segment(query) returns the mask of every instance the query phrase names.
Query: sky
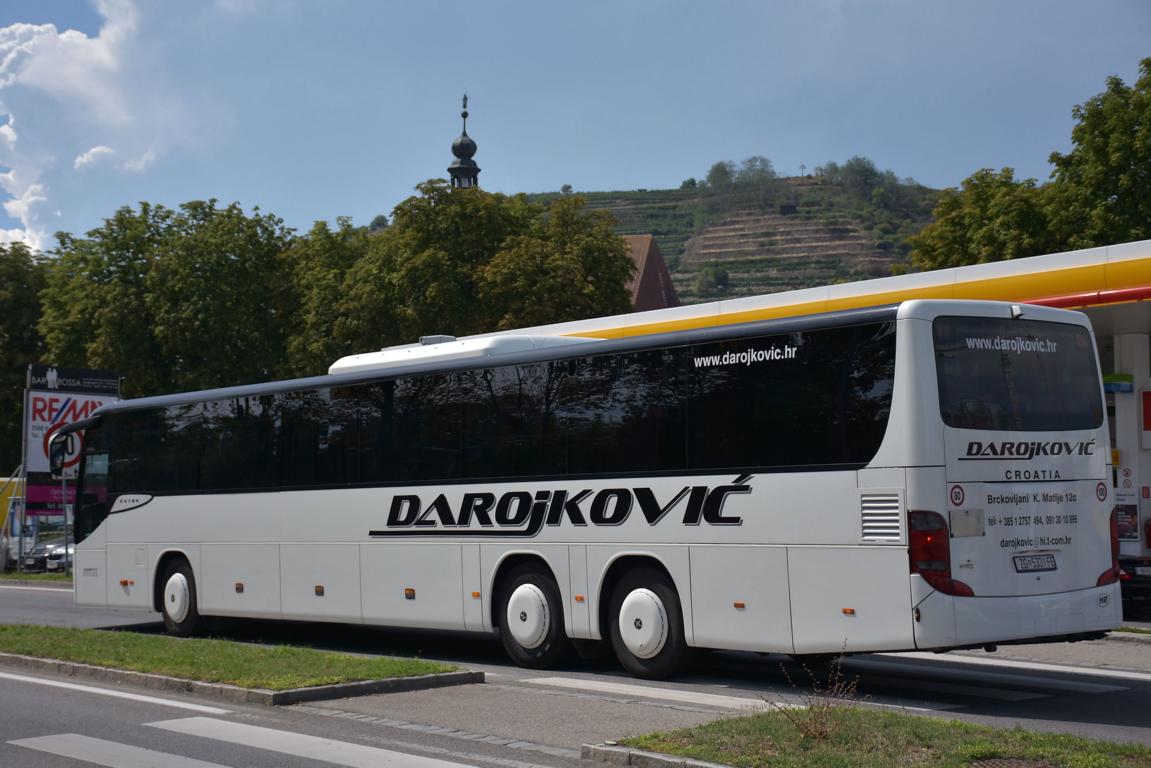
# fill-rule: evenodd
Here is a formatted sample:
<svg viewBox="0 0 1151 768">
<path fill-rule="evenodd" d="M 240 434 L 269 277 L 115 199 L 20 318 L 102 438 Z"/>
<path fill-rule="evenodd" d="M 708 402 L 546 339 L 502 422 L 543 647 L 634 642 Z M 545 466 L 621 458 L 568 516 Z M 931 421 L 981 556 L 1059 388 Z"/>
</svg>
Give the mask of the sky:
<svg viewBox="0 0 1151 768">
<path fill-rule="evenodd" d="M 503 193 L 556 191 L 564 184 L 586 191 L 675 188 L 688 177 L 702 178 L 714 162 L 765 155 L 782 176 L 861 154 L 881 168 L 934 187 L 954 187 L 980 168 L 1013 167 L 1018 178 L 1049 178 L 1048 154 L 1071 149 L 1072 108 L 1104 90 L 1109 75 L 1134 83 L 1140 59 L 1151 56 L 1151 1 L 1134 0 L 583 0 L 579 2 L 420 0 L 0 0 L 0 240 L 51 250 L 58 230 L 82 235 L 123 207 L 144 201 L 170 206 L 208 197 L 277 215 L 299 231 L 344 215 L 361 226 L 405 199 L 423 179 L 447 176 L 451 143 L 460 133 L 461 96 L 469 94 L 468 134 L 476 141 L 481 187 Z"/>
</svg>

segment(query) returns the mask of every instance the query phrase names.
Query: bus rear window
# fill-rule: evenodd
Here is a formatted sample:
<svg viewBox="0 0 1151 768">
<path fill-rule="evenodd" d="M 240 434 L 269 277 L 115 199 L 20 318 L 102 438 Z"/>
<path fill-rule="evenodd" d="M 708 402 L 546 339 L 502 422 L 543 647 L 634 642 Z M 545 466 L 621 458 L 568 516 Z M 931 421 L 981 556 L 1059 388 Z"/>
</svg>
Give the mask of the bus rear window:
<svg viewBox="0 0 1151 768">
<path fill-rule="evenodd" d="M 969 429 L 1012 431 L 1054 431 L 1094 429 L 1102 424 L 1103 404 L 1094 349 L 1089 333 L 1083 326 L 1019 319 L 1011 320 L 981 317 L 939 317 L 932 324 L 942 419 L 948 426 Z"/>
</svg>

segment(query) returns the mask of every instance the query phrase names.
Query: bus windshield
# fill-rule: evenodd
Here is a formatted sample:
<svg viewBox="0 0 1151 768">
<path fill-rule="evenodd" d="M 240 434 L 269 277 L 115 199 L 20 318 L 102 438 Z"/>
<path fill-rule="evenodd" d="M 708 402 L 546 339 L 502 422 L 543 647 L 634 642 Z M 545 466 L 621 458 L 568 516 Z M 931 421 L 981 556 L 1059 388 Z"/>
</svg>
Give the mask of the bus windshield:
<svg viewBox="0 0 1151 768">
<path fill-rule="evenodd" d="M 949 426 L 967 429 L 1011 431 L 1059 431 L 1095 429 L 1103 423 L 1103 409 L 1094 350 L 1089 331 L 1081 326 L 1019 319 L 944 316 L 933 320 L 933 334 L 942 420 Z"/>
<path fill-rule="evenodd" d="M 100 524 L 107 517 L 109 508 L 107 484 L 108 476 L 108 454 L 104 442 L 102 426 L 93 426 L 86 431 L 83 441 L 83 459 L 78 480 L 78 495 L 75 519 L 75 540 L 80 542 L 87 538 Z"/>
</svg>

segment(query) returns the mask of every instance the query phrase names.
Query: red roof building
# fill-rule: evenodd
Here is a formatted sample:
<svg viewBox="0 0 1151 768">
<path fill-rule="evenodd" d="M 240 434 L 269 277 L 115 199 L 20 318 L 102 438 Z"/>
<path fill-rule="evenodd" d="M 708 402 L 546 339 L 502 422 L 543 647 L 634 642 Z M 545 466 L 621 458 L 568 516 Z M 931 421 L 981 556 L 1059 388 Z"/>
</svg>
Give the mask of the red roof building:
<svg viewBox="0 0 1151 768">
<path fill-rule="evenodd" d="M 636 266 L 636 272 L 627 286 L 630 293 L 633 306 L 636 311 L 644 311 L 679 306 L 680 304 L 666 264 L 652 234 L 622 236 L 629 246 L 629 254 Z"/>
</svg>

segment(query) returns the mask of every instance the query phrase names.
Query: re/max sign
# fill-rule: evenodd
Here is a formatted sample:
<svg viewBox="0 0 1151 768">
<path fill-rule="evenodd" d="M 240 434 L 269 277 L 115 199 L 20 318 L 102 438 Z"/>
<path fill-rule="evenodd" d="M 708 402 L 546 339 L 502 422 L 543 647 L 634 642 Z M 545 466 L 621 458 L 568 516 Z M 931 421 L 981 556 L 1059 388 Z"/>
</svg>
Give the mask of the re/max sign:
<svg viewBox="0 0 1151 768">
<path fill-rule="evenodd" d="M 724 507 L 729 496 L 751 493 L 751 475 L 742 475 L 729 484 L 714 486 L 701 485 L 685 486 L 667 498 L 659 498 L 650 487 L 569 490 L 509 491 L 498 495 L 490 492 L 466 492 L 456 501 L 441 493 L 426 505 L 418 494 L 400 494 L 393 497 L 389 509 L 386 529 L 369 531 L 372 537 L 444 535 L 533 537 L 545 527 L 572 526 L 620 526 L 636 514 L 653 527 L 670 515 L 686 526 L 710 525 L 737 526 L 742 524 L 742 517 L 725 514 Z"/>
<path fill-rule="evenodd" d="M 88 418 L 95 410 L 106 402 L 102 399 L 90 399 L 79 396 L 51 396 L 33 395 L 31 399 L 31 416 L 34 421 L 55 424 L 64 424 Z"/>
</svg>

